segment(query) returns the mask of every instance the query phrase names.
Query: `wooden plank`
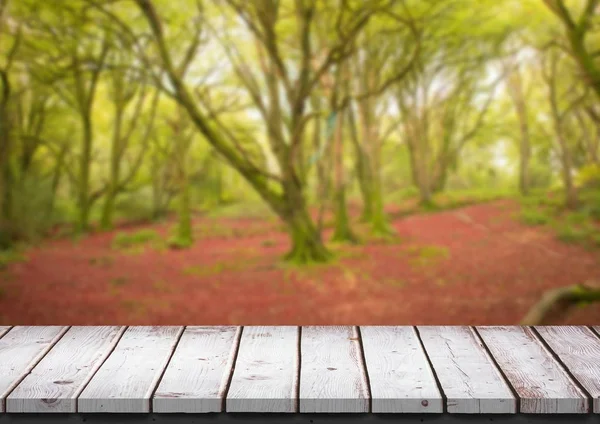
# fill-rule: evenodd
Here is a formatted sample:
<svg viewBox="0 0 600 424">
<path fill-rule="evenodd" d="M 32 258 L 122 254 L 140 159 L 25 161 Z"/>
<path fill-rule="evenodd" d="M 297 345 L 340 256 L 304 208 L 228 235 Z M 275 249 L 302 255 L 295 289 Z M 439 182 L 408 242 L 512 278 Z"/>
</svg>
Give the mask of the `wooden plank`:
<svg viewBox="0 0 600 424">
<path fill-rule="evenodd" d="M 9 326 L 0 326 L 0 338 L 9 331 L 11 327 Z"/>
<path fill-rule="evenodd" d="M 530 328 L 524 327 L 509 327 L 496 326 L 492 327 L 477 327 L 478 332 L 520 398 L 520 413 L 588 413 L 588 400 L 582 392 L 574 383 L 558 362 L 554 359 L 549 351 L 544 347 Z"/>
<path fill-rule="evenodd" d="M 15 412 L 35 413 L 40 412 L 54 412 L 73 413 L 77 412 L 77 397 L 110 353 L 125 330 L 125 327 L 108 326 L 96 327 L 79 326 L 70 328 L 66 333 L 46 355 L 33 370 L 13 391 L 6 400 L 6 411 L 10 413 Z"/>
<path fill-rule="evenodd" d="M 589 328 L 581 326 L 537 326 L 536 329 L 542 337 L 583 388 L 593 397 L 593 413 L 600 413 L 600 339 Z"/>
<path fill-rule="evenodd" d="M 300 406 L 300 412 L 313 413 L 356 413 L 369 412 L 369 391 L 366 373 L 362 359 L 362 353 L 359 342 L 358 328 L 349 326 L 308 326 L 302 328 L 301 345 Z"/>
<path fill-rule="evenodd" d="M 183 331 L 183 327 L 167 326 L 138 326 L 130 327 L 126 330 L 114 351 L 104 363 L 78 398 L 78 411 L 84 413 L 104 412 L 143 413 L 150 413 L 150 398 L 172 354 L 180 335 Z"/>
<path fill-rule="evenodd" d="M 233 368 L 242 327 L 187 327 L 182 336 L 153 398 L 153 411 L 159 413 L 195 413 L 222 412 L 224 397 Z"/>
<path fill-rule="evenodd" d="M 5 412 L 5 399 L 15 387 L 23 379 L 62 336 L 68 329 L 68 327 L 58 326 L 15 326 L 0 339 L 0 412 Z"/>
<path fill-rule="evenodd" d="M 286 413 L 297 412 L 298 371 L 299 361 L 299 328 L 290 326 L 270 327 L 255 327 L 244 327 L 240 343 L 234 371 L 226 401 L 226 412 L 279 412 Z"/>
<path fill-rule="evenodd" d="M 424 326 L 417 329 L 438 378 L 443 392 L 447 398 L 447 409 L 449 413 L 465 413 L 469 414 L 482 413 L 516 413 L 517 407 L 517 402 L 510 389 L 488 353 L 483 347 L 478 336 L 471 328 L 464 326 L 458 326 L 436 327 Z"/>
<path fill-rule="evenodd" d="M 372 413 L 443 413 L 443 399 L 437 386 L 434 375 L 425 355 L 414 327 L 406 326 L 366 326 L 360 328 L 367 372 L 369 377 L 372 403 Z"/>
</svg>

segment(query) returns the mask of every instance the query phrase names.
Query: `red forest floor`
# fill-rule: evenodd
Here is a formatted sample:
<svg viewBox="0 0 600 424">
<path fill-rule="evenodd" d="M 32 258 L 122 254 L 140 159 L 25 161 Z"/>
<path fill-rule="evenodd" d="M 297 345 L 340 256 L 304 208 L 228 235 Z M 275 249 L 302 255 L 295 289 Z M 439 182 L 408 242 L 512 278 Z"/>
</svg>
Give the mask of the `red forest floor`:
<svg viewBox="0 0 600 424">
<path fill-rule="evenodd" d="M 123 252 L 110 247 L 115 232 L 92 235 L 78 242 L 67 240 L 50 241 L 28 251 L 26 261 L 12 264 L 0 274 L 0 325 L 87 325 L 110 324 L 148 325 L 222 325 L 227 324 L 262 325 L 515 325 L 547 289 L 600 278 L 600 252 L 558 242 L 548 230 L 522 226 L 513 217 L 517 207 L 507 200 L 444 212 L 396 219 L 393 223 L 401 238 L 401 242 L 368 244 L 343 248 L 341 259 L 333 264 L 299 269 L 282 266 L 278 260 L 288 247 L 288 240 L 278 224 L 271 221 L 251 219 L 220 219 L 196 218 L 195 225 L 197 242 L 190 250 L 172 251 L 149 246 Z M 574 309 L 560 324 L 590 325 L 600 323 L 600 304 Z M 166 235 L 170 224 L 159 224 L 151 227 Z"/>
</svg>

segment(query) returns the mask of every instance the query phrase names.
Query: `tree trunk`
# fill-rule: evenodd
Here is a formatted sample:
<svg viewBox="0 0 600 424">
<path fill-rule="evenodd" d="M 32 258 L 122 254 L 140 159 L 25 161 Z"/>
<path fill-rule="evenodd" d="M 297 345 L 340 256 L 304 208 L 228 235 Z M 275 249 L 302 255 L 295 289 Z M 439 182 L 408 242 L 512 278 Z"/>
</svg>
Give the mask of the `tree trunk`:
<svg viewBox="0 0 600 424">
<path fill-rule="evenodd" d="M 0 117 L 0 250 L 9 248 L 12 244 L 12 240 L 13 236 L 10 227 L 12 211 L 12 173 L 10 161 L 11 157 L 10 144 L 10 135 L 7 121 L 5 120 L 6 114 Z"/>
<path fill-rule="evenodd" d="M 388 218 L 384 210 L 383 187 L 381 168 L 381 151 L 382 145 L 378 129 L 379 129 L 373 118 L 372 105 L 366 98 L 359 106 L 361 120 L 362 134 L 362 152 L 364 153 L 361 163 L 362 168 L 361 173 L 362 177 L 362 181 L 360 182 L 364 205 L 361 220 L 369 224 L 369 230 L 372 236 L 383 237 L 391 235 L 395 232 L 389 224 Z"/>
<path fill-rule="evenodd" d="M 191 246 L 193 243 L 193 235 L 191 215 L 190 194 L 190 189 L 188 179 L 184 172 L 180 176 L 178 215 L 178 219 L 174 234 L 170 242 L 170 246 L 178 248 L 183 248 Z"/>
<path fill-rule="evenodd" d="M 565 315 L 569 309 L 578 303 L 585 302 L 596 302 L 600 301 L 600 288 L 597 284 L 590 283 L 586 284 L 579 284 L 550 290 L 544 293 L 540 301 L 533 306 L 519 324 L 528 326 L 545 325 L 551 317 L 555 319 Z"/>
<path fill-rule="evenodd" d="M 571 153 L 568 148 L 568 146 L 564 146 L 563 149 L 562 160 L 563 164 L 562 169 L 563 182 L 565 187 L 565 193 L 566 197 L 565 202 L 565 206 L 569 209 L 575 209 L 578 204 L 578 196 L 573 179 L 572 170 L 572 160 Z M 564 140 L 561 144 L 565 144 Z"/>
<path fill-rule="evenodd" d="M 373 215 L 373 203 L 371 197 L 371 188 L 372 184 L 370 176 L 370 170 L 368 164 L 368 159 L 359 139 L 354 113 L 351 104 L 348 108 L 348 117 L 351 140 L 353 144 L 355 152 L 355 170 L 359 185 L 359 188 L 363 202 L 363 209 L 360 218 L 360 222 L 370 222 Z"/>
<path fill-rule="evenodd" d="M 193 234 L 191 216 L 190 188 L 186 157 L 190 145 L 188 140 L 182 139 L 180 134 L 175 134 L 176 138 L 175 142 L 176 156 L 176 166 L 178 190 L 178 218 L 174 233 L 168 244 L 175 248 L 185 248 L 190 247 L 193 243 Z"/>
<path fill-rule="evenodd" d="M 61 181 L 65 159 L 68 151 L 68 145 L 64 144 L 61 148 L 58 154 L 53 175 L 52 174 L 51 193 L 48 208 L 46 215 L 48 219 L 52 219 L 54 212 L 57 194 Z"/>
<path fill-rule="evenodd" d="M 86 115 L 82 116 L 83 124 L 83 142 L 79 165 L 80 169 L 78 193 L 79 218 L 78 221 L 78 231 L 84 232 L 89 229 L 89 221 L 91 209 L 91 205 L 89 193 L 90 172 L 92 149 L 92 126 L 90 118 Z"/>
<path fill-rule="evenodd" d="M 106 195 L 101 220 L 101 227 L 103 230 L 107 230 L 113 227 L 113 220 L 114 210 L 120 179 L 120 164 L 122 147 L 121 146 L 121 127 L 123 111 L 119 106 L 117 106 L 115 120 L 114 132 L 111 147 L 109 186 Z"/>
<path fill-rule="evenodd" d="M 531 149 L 529 131 L 527 108 L 526 102 L 524 96 L 521 75 L 518 69 L 513 71 L 513 75 L 508 80 L 509 93 L 514 104 L 516 113 L 519 123 L 520 136 L 519 143 L 519 189 L 521 194 L 525 196 L 529 194 L 530 188 L 529 165 L 531 154 Z"/>
<path fill-rule="evenodd" d="M 334 138 L 334 161 L 335 189 L 335 224 L 332 241 L 356 243 L 358 240 L 350 227 L 350 223 L 347 206 L 346 197 L 346 187 L 344 163 L 343 136 L 343 113 L 339 113 L 336 120 Z"/>
<path fill-rule="evenodd" d="M 422 206 L 427 207 L 433 205 L 432 192 L 432 188 L 429 181 L 426 156 L 421 145 L 417 144 L 410 150 L 412 155 L 414 156 L 412 162 L 416 168 L 412 176 L 416 177 L 416 185 L 419 191 L 419 201 Z"/>
<path fill-rule="evenodd" d="M 333 256 L 323 243 L 320 232 L 314 224 L 308 212 L 307 207 L 300 193 L 293 189 L 288 192 L 288 204 L 296 206 L 287 207 L 285 211 L 280 213 L 280 216 L 287 226 L 292 243 L 291 250 L 285 255 L 285 260 L 295 264 L 320 263 L 328 262 Z"/>
</svg>

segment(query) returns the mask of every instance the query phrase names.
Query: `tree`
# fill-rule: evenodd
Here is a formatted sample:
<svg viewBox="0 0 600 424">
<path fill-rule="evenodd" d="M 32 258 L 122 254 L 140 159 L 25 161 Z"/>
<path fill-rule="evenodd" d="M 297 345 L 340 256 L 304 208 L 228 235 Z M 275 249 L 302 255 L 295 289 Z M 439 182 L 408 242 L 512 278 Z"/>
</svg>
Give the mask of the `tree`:
<svg viewBox="0 0 600 424">
<path fill-rule="evenodd" d="M 597 62 L 595 51 L 591 51 L 590 43 L 588 43 L 588 38 L 594 29 L 594 20 L 596 16 L 600 0 L 586 0 L 582 10 L 578 18 L 574 17 L 572 12 L 567 7 L 564 0 L 543 0 L 548 9 L 559 19 L 562 24 L 565 31 L 570 51 L 583 74 L 584 80 L 594 91 L 600 97 L 600 69 Z"/>
<path fill-rule="evenodd" d="M 69 106 L 79 119 L 80 131 L 77 172 L 72 181 L 76 186 L 79 215 L 77 225 L 79 231 L 85 231 L 89 229 L 90 214 L 94 203 L 103 195 L 104 189 L 92 191 L 91 173 L 94 143 L 94 106 L 102 72 L 105 70 L 106 61 L 113 44 L 112 36 L 107 29 L 95 26 L 94 20 L 87 9 L 83 9 L 74 3 L 67 6 L 50 3 L 27 2 L 23 4 L 27 9 L 28 48 L 32 55 L 30 66 L 35 77 L 40 83 L 50 86 L 63 103 Z"/>
<path fill-rule="evenodd" d="M 15 57 L 20 46 L 21 36 L 21 31 L 19 27 L 16 32 L 7 32 L 5 28 L 7 27 L 8 1 L 1 1 L 0 6 L 0 40 L 11 40 L 2 44 L 11 46 L 6 54 L 4 63 L 0 69 L 0 109 L 0 249 L 8 248 L 12 243 L 13 236 L 10 230 L 12 203 L 12 192 L 13 176 L 11 164 L 12 151 L 14 147 L 13 119 L 10 105 L 13 88 L 11 82 L 10 73 L 15 61 Z"/>
<path fill-rule="evenodd" d="M 132 69 L 130 62 L 132 61 L 131 53 L 127 49 L 127 45 L 121 45 L 119 49 L 114 51 L 110 58 L 110 64 L 111 99 L 114 109 L 114 121 L 109 163 L 109 178 L 105 192 L 104 202 L 100 224 L 101 228 L 106 230 L 113 227 L 113 217 L 116 199 L 119 194 L 127 189 L 128 184 L 133 180 L 142 164 L 151 134 L 154 129 L 154 120 L 159 99 L 159 91 L 155 90 L 150 106 L 149 117 L 145 124 L 145 129 L 141 135 L 139 151 L 133 159 L 126 177 L 122 176 L 123 162 L 131 146 L 131 141 L 140 125 L 149 88 L 144 75 Z M 137 101 L 130 107 L 137 95 Z M 131 115 L 126 113 L 132 108 Z"/>
<path fill-rule="evenodd" d="M 175 99 L 188 113 L 202 135 L 251 185 L 278 216 L 287 224 L 292 241 L 292 249 L 285 258 L 298 262 L 325 261 L 332 256 L 322 242 L 320 233 L 309 215 L 296 155 L 303 139 L 306 123 L 312 118 L 307 112 L 307 102 L 320 77 L 333 65 L 351 53 L 351 43 L 376 11 L 384 2 L 374 2 L 354 8 L 347 2 L 341 2 L 336 13 L 337 36 L 315 73 L 311 70 L 312 48 L 311 33 L 317 8 L 317 1 L 296 1 L 292 9 L 292 15 L 297 24 L 297 33 L 293 38 L 299 41 L 299 59 L 295 62 L 294 79 L 289 66 L 282 56 L 282 42 L 276 29 L 277 24 L 281 21 L 279 2 L 273 1 L 245 4 L 233 0 L 225 2 L 243 21 L 257 43 L 258 53 L 264 56 L 263 75 L 265 79 L 266 97 L 259 91 L 256 77 L 239 57 L 230 45 L 229 56 L 238 76 L 264 119 L 267 130 L 267 139 L 279 165 L 279 175 L 268 174 L 249 158 L 239 139 L 217 129 L 218 125 L 198 106 L 188 85 L 178 73 L 168 46 L 160 16 L 151 0 L 135 0 L 149 23 L 160 56 L 161 64 L 173 87 Z"/>
<path fill-rule="evenodd" d="M 561 173 L 566 196 L 565 204 L 569 208 L 575 208 L 578 204 L 577 190 L 574 183 L 573 174 L 574 169 L 573 156 L 573 142 L 569 141 L 571 138 L 568 133 L 574 108 L 580 104 L 581 100 L 581 95 L 575 89 L 575 98 L 573 98 L 573 84 L 565 89 L 564 85 L 559 84 L 563 81 L 559 80 L 558 69 L 559 63 L 565 60 L 555 47 L 551 47 L 547 49 L 542 57 L 542 76 L 547 85 L 549 103 L 551 120 L 554 131 L 554 136 L 558 143 L 560 159 L 562 168 Z"/>
<path fill-rule="evenodd" d="M 530 191 L 530 187 L 529 164 L 531 156 L 531 147 L 528 109 L 523 86 L 523 80 L 521 70 L 517 65 L 510 73 L 507 79 L 508 92 L 513 103 L 518 120 L 520 133 L 519 143 L 519 190 L 524 195 L 528 195 Z"/>
</svg>

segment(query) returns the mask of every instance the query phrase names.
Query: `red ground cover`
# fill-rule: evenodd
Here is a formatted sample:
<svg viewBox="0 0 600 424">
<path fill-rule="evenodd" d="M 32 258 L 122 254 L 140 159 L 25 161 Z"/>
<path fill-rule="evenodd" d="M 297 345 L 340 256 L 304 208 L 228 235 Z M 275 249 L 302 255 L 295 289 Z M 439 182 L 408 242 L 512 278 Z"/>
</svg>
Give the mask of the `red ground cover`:
<svg viewBox="0 0 600 424">
<path fill-rule="evenodd" d="M 382 242 L 342 248 L 341 259 L 334 264 L 300 269 L 283 267 L 278 260 L 288 247 L 288 241 L 277 223 L 252 219 L 236 220 L 199 218 L 195 220 L 197 243 L 189 250 L 173 251 L 152 247 L 123 252 L 110 247 L 115 232 L 92 235 L 78 242 L 63 240 L 48 242 L 29 251 L 25 262 L 13 264 L 0 274 L 0 325 L 90 325 L 95 324 L 166 325 L 175 324 L 198 325 L 238 324 L 249 325 L 366 325 L 515 325 L 546 289 L 600 278 L 600 252 L 558 242 L 548 230 L 523 226 L 514 220 L 515 206 L 507 200 L 445 212 L 401 218 L 393 221 L 402 241 L 391 243 Z M 561 324 L 594 325 L 600 324 L 600 304 L 575 309 Z M 152 226 L 165 235 L 171 223 Z"/>
</svg>

